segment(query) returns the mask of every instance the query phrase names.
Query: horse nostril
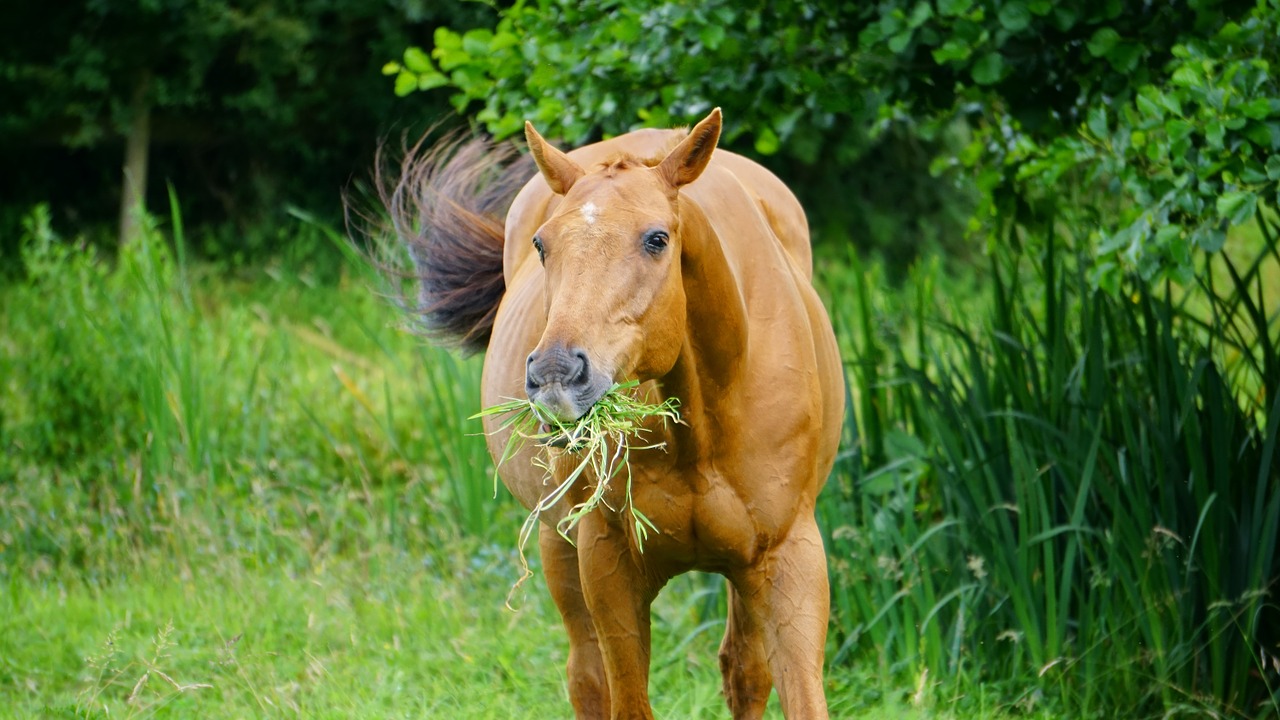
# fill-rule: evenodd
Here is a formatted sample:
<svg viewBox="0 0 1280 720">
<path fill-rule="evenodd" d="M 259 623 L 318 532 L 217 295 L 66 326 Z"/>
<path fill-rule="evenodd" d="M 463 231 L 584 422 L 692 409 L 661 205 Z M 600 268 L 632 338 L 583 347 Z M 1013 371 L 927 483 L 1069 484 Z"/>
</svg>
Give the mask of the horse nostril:
<svg viewBox="0 0 1280 720">
<path fill-rule="evenodd" d="M 526 368 L 526 391 L 531 392 L 541 387 L 543 383 L 538 375 L 534 364 L 535 360 L 533 352 L 527 357 Z"/>
<path fill-rule="evenodd" d="M 589 381 L 590 377 L 590 370 L 589 359 L 584 351 L 579 349 L 572 352 L 572 358 L 578 362 L 578 370 L 571 375 L 570 384 L 578 386 L 586 385 Z"/>
</svg>

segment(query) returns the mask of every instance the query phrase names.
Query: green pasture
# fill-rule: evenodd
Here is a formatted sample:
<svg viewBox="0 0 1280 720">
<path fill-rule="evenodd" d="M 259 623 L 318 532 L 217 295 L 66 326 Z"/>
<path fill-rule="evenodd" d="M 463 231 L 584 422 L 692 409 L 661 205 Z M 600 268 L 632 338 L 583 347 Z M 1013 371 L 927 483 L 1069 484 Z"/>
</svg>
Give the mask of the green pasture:
<svg viewBox="0 0 1280 720">
<path fill-rule="evenodd" d="M 27 218 L 21 267 L 0 291 L 0 605 L 0 714 L 14 717 L 567 717 L 564 635 L 539 579 L 508 595 L 521 573 L 515 540 L 526 514 L 498 489 L 474 415 L 480 364 L 432 348 L 412 333 L 390 287 L 329 228 L 300 220 L 292 255 L 250 270 L 190 262 L 176 201 L 168 218 L 112 258 L 75 239 L 56 238 L 39 208 Z M 1259 309 L 1275 297 L 1276 258 L 1261 235 L 1233 237 L 1234 284 L 1208 291 L 1095 293 L 1084 277 L 1067 228 L 1050 228 L 1040 252 L 995 249 L 985 270 L 922 263 L 898 286 L 855 257 L 820 253 L 818 278 L 839 333 L 851 385 L 845 447 L 818 510 L 830 548 L 833 604 L 827 691 L 835 718 L 1196 716 L 1265 717 L 1276 709 L 1275 608 L 1269 589 L 1280 514 L 1277 431 L 1274 323 Z M 653 706 L 662 717 L 724 717 L 715 654 L 724 623 L 720 581 L 695 574 L 671 584 L 654 610 Z M 1212 347 L 1199 346 L 1194 313 L 1231 320 Z"/>
<path fill-rule="evenodd" d="M 0 462 L 0 717 L 566 717 L 563 631 L 539 577 L 507 598 L 522 573 L 515 542 L 524 514 L 494 482 L 475 413 L 479 365 L 429 347 L 403 327 L 406 318 L 380 295 L 386 290 L 363 265 L 342 259 L 337 275 L 321 280 L 307 261 L 231 273 L 183 262 L 180 215 L 113 261 L 80 244 L 54 239 L 38 211 L 28 222 L 26 276 L 4 288 L 0 335 L 5 454 Z M 724 624 L 720 582 L 704 575 L 674 581 L 654 610 L 653 705 L 663 717 L 723 716 L 716 652 Z M 832 670 L 829 681 L 833 710 L 872 717 L 917 718 L 944 698 L 922 670 L 920 687 L 882 681 L 852 664 Z M 297 243 L 323 256 L 335 247 L 323 229 L 301 224 Z M 996 695 L 963 699 L 963 706 L 984 717 L 1002 706 Z"/>
<path fill-rule="evenodd" d="M 561 669 L 567 657 L 557 616 L 543 588 L 534 582 L 514 600 L 515 611 L 504 607 L 515 559 L 506 548 L 405 549 L 382 544 L 287 570 L 231 553 L 184 563 L 151 551 L 138 553 L 132 566 L 97 580 L 57 571 L 8 583 L 2 634 L 6 661 L 3 670 L 6 717 L 320 717 L 456 717 L 460 718 L 565 717 L 569 714 Z M 723 622 L 702 619 L 701 607 L 708 593 L 705 583 L 692 579 L 673 584 L 654 610 L 655 646 L 652 685 L 655 710 L 663 717 L 724 717 L 715 652 Z M 846 671 L 829 678 L 834 708 L 842 715 L 871 711 L 871 717 L 898 718 L 924 717 L 905 692 L 884 696 L 862 675 Z"/>
</svg>

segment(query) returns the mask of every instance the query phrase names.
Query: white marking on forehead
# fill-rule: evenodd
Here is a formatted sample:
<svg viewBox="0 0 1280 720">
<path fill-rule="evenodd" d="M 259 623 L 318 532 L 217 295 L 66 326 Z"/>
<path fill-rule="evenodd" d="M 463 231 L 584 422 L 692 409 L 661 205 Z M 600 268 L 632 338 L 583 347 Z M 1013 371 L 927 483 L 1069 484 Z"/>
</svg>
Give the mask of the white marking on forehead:
<svg viewBox="0 0 1280 720">
<path fill-rule="evenodd" d="M 599 208 L 594 203 L 589 201 L 579 209 L 588 225 L 594 224 L 598 216 Z"/>
</svg>

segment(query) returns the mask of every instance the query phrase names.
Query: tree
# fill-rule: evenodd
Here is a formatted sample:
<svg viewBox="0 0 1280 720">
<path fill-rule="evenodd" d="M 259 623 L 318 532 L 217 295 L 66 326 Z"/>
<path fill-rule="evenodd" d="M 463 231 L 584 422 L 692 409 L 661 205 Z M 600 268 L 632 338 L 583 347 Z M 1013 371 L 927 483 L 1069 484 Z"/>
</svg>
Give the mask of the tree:
<svg viewBox="0 0 1280 720">
<path fill-rule="evenodd" d="M 981 218 L 990 218 L 997 202 L 1053 193 L 1045 188 L 1068 174 L 1116 183 L 1126 201 L 1153 213 L 1139 224 L 1121 207 L 1097 248 L 1111 268 L 1136 268 L 1149 280 L 1170 272 L 1185 279 L 1190 271 L 1189 246 L 1212 250 L 1220 243 L 1222 224 L 1250 219 L 1257 199 L 1275 190 L 1265 163 L 1280 149 L 1280 95 L 1272 69 L 1280 61 L 1277 0 L 1253 3 L 1198 0 L 1156 4 L 1101 0 L 1067 4 L 1038 0 L 896 0 L 867 4 L 822 0 L 799 3 L 710 1 L 694 5 L 624 0 L 585 5 L 559 0 L 530 0 L 504 9 L 493 26 L 436 30 L 431 54 L 412 48 L 387 68 L 400 94 L 447 87 L 458 110 L 480 105 L 474 116 L 497 136 L 511 134 L 526 117 L 572 143 L 642 125 L 666 125 L 718 104 L 726 108 L 726 139 L 751 138 L 751 150 L 762 156 L 785 155 L 799 163 L 792 176 L 862 158 L 887 139 L 904 138 L 936 154 L 932 172 L 977 189 Z M 1169 138 L 1174 154 L 1161 156 L 1147 120 L 1163 101 L 1160 139 Z M 937 141 L 956 129 L 969 140 L 962 152 Z M 1180 195 L 1161 183 L 1194 187 Z M 1179 230 L 1157 231 L 1171 217 Z M 866 166 L 881 178 L 892 173 Z"/>
<path fill-rule="evenodd" d="M 383 56 L 430 33 L 439 22 L 480 23 L 490 10 L 463 2 L 295 0 L 143 0 L 135 4 L 91 0 L 49 4 L 26 0 L 7 10 L 0 33 L 0 152 L 28 174 L 0 193 L 8 203 L 52 199 L 93 219 L 105 215 L 104 203 L 82 199 L 101 196 L 103 186 L 118 189 L 122 234 L 127 237 L 133 203 L 148 196 L 147 176 L 175 181 L 194 215 L 239 218 L 243 230 L 290 202 L 328 206 L 336 216 L 340 185 L 366 167 L 379 138 L 400 115 L 428 123 L 448 107 L 443 100 L 424 97 L 406 105 L 380 91 L 376 76 Z"/>
<path fill-rule="evenodd" d="M 228 17 L 234 10 L 225 3 L 156 0 L 135 4 L 92 2 L 64 7 L 51 18 L 33 4 L 20 8 L 30 14 L 12 19 L 3 66 L 6 74 L 15 84 L 20 101 L 11 104 L 6 125 L 19 134 L 41 127 L 56 133 L 72 145 L 93 145 L 119 133 L 125 138 L 120 217 L 120 239 L 127 242 L 136 232 L 135 209 L 144 207 L 153 108 L 187 108 L 195 105 L 205 90 L 206 76 L 222 45 L 234 31 Z M 50 29 L 62 42 L 49 42 Z"/>
</svg>

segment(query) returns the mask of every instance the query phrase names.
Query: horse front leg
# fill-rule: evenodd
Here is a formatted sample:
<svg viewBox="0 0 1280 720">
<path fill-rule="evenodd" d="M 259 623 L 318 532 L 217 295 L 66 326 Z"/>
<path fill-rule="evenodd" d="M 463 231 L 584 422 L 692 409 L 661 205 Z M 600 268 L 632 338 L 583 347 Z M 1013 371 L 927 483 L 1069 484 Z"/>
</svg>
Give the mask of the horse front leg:
<svg viewBox="0 0 1280 720">
<path fill-rule="evenodd" d="M 812 514 L 801 514 L 783 541 L 765 553 L 754 566 L 735 574 L 735 584 L 742 595 L 743 604 L 761 626 L 765 651 L 785 717 L 791 720 L 822 720 L 829 717 L 823 685 L 823 668 L 830 599 L 825 553 L 819 531 Z"/>
<path fill-rule="evenodd" d="M 542 524 L 539 529 L 539 541 L 548 589 L 560 613 L 569 638 L 569 655 L 566 669 L 569 695 L 577 720 L 604 720 L 609 717 L 610 698 L 601 654 L 594 625 L 583 595 L 577 550 L 549 525 Z"/>
<path fill-rule="evenodd" d="M 584 597 L 594 623 L 608 685 L 612 720 L 652 720 L 653 716 L 648 696 L 650 653 L 650 605 L 661 584 L 650 579 L 633 558 L 629 540 L 622 529 L 608 524 L 601 510 L 583 517 L 578 528 L 578 557 Z"/>
</svg>

